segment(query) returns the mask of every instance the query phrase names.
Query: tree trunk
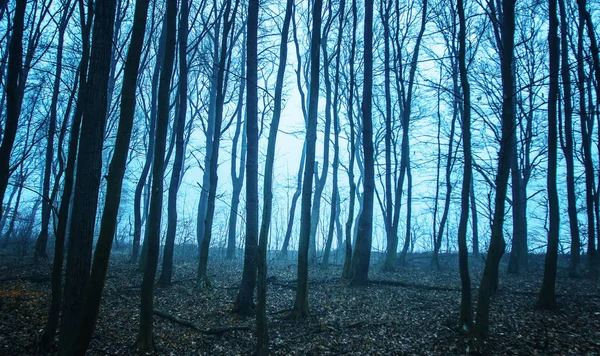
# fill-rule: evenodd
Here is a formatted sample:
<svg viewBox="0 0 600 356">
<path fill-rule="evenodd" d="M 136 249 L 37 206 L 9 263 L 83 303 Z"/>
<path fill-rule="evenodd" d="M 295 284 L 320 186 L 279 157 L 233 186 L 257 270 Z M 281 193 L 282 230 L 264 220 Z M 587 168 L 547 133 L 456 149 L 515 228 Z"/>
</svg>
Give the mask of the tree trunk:
<svg viewBox="0 0 600 356">
<path fill-rule="evenodd" d="M 515 0 L 503 0 L 502 43 L 501 70 L 503 95 L 502 112 L 502 133 L 498 163 L 498 171 L 496 179 L 496 192 L 490 244 L 483 276 L 480 284 L 477 307 L 476 322 L 476 334 L 479 340 L 483 340 L 487 338 L 489 330 L 489 316 L 490 298 L 496 291 L 498 287 L 498 273 L 500 260 L 505 250 L 505 242 L 503 236 L 504 209 L 510 172 L 510 158 L 514 126 L 514 95 L 512 67 L 514 42 L 514 10 Z"/>
<path fill-rule="evenodd" d="M 365 5 L 364 34 L 364 76 L 363 91 L 362 114 L 363 125 L 362 129 L 363 135 L 363 147 L 365 174 L 363 184 L 363 202 L 364 208 L 358 219 L 358 232 L 355 251 L 352 260 L 352 270 L 350 283 L 357 286 L 366 285 L 368 281 L 368 275 L 371 253 L 373 222 L 373 208 L 375 183 L 374 178 L 374 156 L 372 110 L 373 63 L 373 2 L 366 0 Z"/>
<path fill-rule="evenodd" d="M 52 344 L 59 320 L 59 315 L 62 302 L 62 276 L 64 257 L 64 247 L 71 204 L 71 198 L 73 190 L 75 170 L 83 108 L 87 95 L 86 75 L 88 66 L 90 41 L 90 35 L 93 13 L 91 10 L 91 2 L 88 3 L 87 19 L 82 2 L 78 2 L 79 6 L 80 14 L 82 25 L 82 56 L 78 70 L 78 82 L 79 89 L 76 109 L 71 123 L 70 138 L 67 160 L 66 164 L 64 185 L 58 215 L 58 222 L 55 234 L 55 246 L 51 282 L 51 289 L 52 293 L 49 314 L 41 340 L 41 346 L 48 349 Z"/>
<path fill-rule="evenodd" d="M 537 306 L 544 309 L 552 309 L 556 308 L 556 296 L 555 289 L 560 223 L 558 194 L 556 182 L 557 178 L 557 139 L 558 135 L 557 130 L 557 109 L 559 85 L 559 48 L 558 27 L 557 0 L 549 0 L 549 32 L 548 36 L 549 50 L 549 83 L 548 106 L 548 166 L 547 185 L 549 204 L 549 220 L 548 243 L 545 261 L 544 274 L 541 290 L 537 302 Z"/>
<path fill-rule="evenodd" d="M 137 0 L 135 8 L 135 12 L 130 44 L 125 65 L 121 97 L 120 118 L 113 155 L 107 177 L 107 188 L 98 241 L 96 246 L 91 274 L 85 295 L 85 301 L 81 325 L 69 351 L 70 355 L 81 355 L 85 353 L 91 340 L 97 319 L 113 241 L 117 225 L 117 217 L 119 210 L 123 179 L 125 171 L 134 119 L 136 98 L 135 93 L 147 16 L 148 0 Z"/>
<path fill-rule="evenodd" d="M 149 123 L 148 144 L 144 165 L 139 179 L 137 183 L 134 195 L 134 232 L 131 262 L 135 263 L 138 259 L 140 243 L 142 231 L 142 226 L 144 222 L 143 216 L 145 216 L 148 210 L 148 204 L 144 204 L 144 210 L 142 213 L 142 194 L 148 180 L 148 176 L 152 164 L 155 147 L 155 133 L 156 127 L 157 109 L 156 105 L 158 92 L 160 74 L 164 60 L 166 29 L 166 23 L 163 21 L 154 68 L 152 79 L 151 97 Z M 145 262 L 145 258 L 141 258 L 139 266 L 142 267 Z"/>
<path fill-rule="evenodd" d="M 187 103 L 188 97 L 187 93 L 188 81 L 187 55 L 188 33 L 188 21 L 189 15 L 188 4 L 188 0 L 182 0 L 180 13 L 178 33 L 179 47 L 179 81 L 178 85 L 179 97 L 179 110 L 177 114 L 177 120 L 174 125 L 175 145 L 175 154 L 169 186 L 168 201 L 167 236 L 166 236 L 161 273 L 158 283 L 163 286 L 170 285 L 172 276 L 173 266 L 173 257 L 177 225 L 177 197 L 180 185 L 185 152 L 184 151 L 184 134 L 186 123 Z"/>
<path fill-rule="evenodd" d="M 23 75 L 21 72 L 23 63 L 23 39 L 25 11 L 27 2 L 26 0 L 16 0 L 16 4 L 12 24 L 12 32 L 9 45 L 8 68 L 5 87 L 7 100 L 6 111 L 6 116 L 2 140 L 0 147 L 0 219 L 3 215 L 2 206 L 10 173 L 10 157 L 16 136 L 24 91 Z"/>
<path fill-rule="evenodd" d="M 154 346 L 153 341 L 153 288 L 156 272 L 159 252 L 163 195 L 163 180 L 165 161 L 166 138 L 169 119 L 170 102 L 169 98 L 175 53 L 176 39 L 177 1 L 168 1 L 165 17 L 165 45 L 164 60 L 161 71 L 158 92 L 158 105 L 156 125 L 155 150 L 152 171 L 152 186 L 150 206 L 146 229 L 147 259 L 141 288 L 139 329 L 136 344 L 136 348 L 141 351 L 151 350 Z"/>
<path fill-rule="evenodd" d="M 210 286 L 210 282 L 207 275 L 208 253 L 212 234 L 213 222 L 215 210 L 217 183 L 218 178 L 217 173 L 219 148 L 223 115 L 223 109 L 225 97 L 225 68 L 228 55 L 228 40 L 229 34 L 235 20 L 239 0 L 237 0 L 232 11 L 231 8 L 231 1 L 227 0 L 224 15 L 223 33 L 222 38 L 218 71 L 217 76 L 217 86 L 215 116 L 215 123 L 212 144 L 212 153 L 210 159 L 210 165 L 209 169 L 210 177 L 206 215 L 204 221 L 204 231 L 202 239 L 198 269 L 197 280 L 199 286 Z M 246 236 L 247 239 L 252 237 Z"/>
<path fill-rule="evenodd" d="M 80 141 L 86 144 L 79 146 L 74 196 L 72 211 L 66 268 L 59 344 L 60 352 L 65 354 L 81 325 L 81 317 L 83 309 L 84 294 L 89 280 L 93 239 L 102 169 L 102 149 L 108 108 L 107 101 L 112 45 L 112 38 L 116 4 L 114 0 L 97 1 L 94 6 L 95 19 L 93 24 L 92 43 L 89 64 L 89 74 L 87 84 L 85 103 L 82 120 Z"/>
<path fill-rule="evenodd" d="M 70 1 L 66 1 L 58 28 L 58 38 L 56 58 L 56 68 L 53 86 L 53 92 L 51 100 L 47 139 L 42 195 L 43 198 L 41 230 L 37 238 L 34 255 L 34 260 L 36 263 L 41 258 L 47 258 L 46 247 L 47 247 L 48 233 L 50 222 L 51 208 L 53 204 L 53 200 L 50 196 L 50 181 L 52 173 L 52 164 L 54 157 L 54 138 L 56 129 L 58 98 L 59 94 L 62 69 L 62 59 L 64 40 L 64 35 L 66 28 L 74 7 L 71 6 Z"/>
<path fill-rule="evenodd" d="M 459 270 L 461 281 L 461 299 L 459 319 L 459 327 L 463 330 L 470 330 L 472 327 L 472 314 L 471 283 L 468 265 L 468 252 L 466 239 L 469 210 L 470 191 L 473 189 L 472 178 L 471 129 L 471 108 L 470 85 L 468 79 L 466 53 L 466 23 L 465 8 L 463 0 L 457 0 L 457 9 L 459 21 L 459 28 L 458 39 L 459 43 L 458 60 L 459 73 L 463 97 L 462 125 L 463 147 L 464 162 L 463 171 L 463 179 L 461 193 L 461 210 L 458 231 L 459 261 Z"/>
<path fill-rule="evenodd" d="M 577 199 L 575 191 L 574 157 L 573 153 L 574 149 L 573 126 L 572 119 L 573 112 L 570 67 L 568 55 L 567 32 L 567 14 L 565 8 L 564 0 L 558 0 L 561 19 L 561 45 L 562 49 L 561 56 L 562 59 L 561 72 L 563 92 L 564 112 L 564 142 L 562 149 L 565 158 L 567 175 L 566 179 L 567 183 L 568 209 L 570 233 L 571 237 L 571 255 L 569 271 L 570 275 L 575 277 L 580 274 L 580 238 L 579 223 L 577 215 Z"/>
<path fill-rule="evenodd" d="M 304 169 L 303 188 L 302 192 L 300 234 L 298 254 L 297 288 L 293 310 L 290 315 L 291 318 L 304 318 L 309 315 L 308 296 L 308 275 L 309 243 L 311 231 L 311 204 L 316 145 L 317 133 L 317 128 L 319 91 L 320 61 L 320 45 L 322 0 L 315 0 L 313 6 L 310 63 L 310 82 L 308 114 L 306 137 L 306 160 Z"/>
<path fill-rule="evenodd" d="M 237 117 L 237 122 L 232 144 L 231 163 L 232 194 L 228 228 L 228 238 L 226 255 L 227 259 L 234 259 L 236 250 L 237 224 L 241 190 L 243 186 L 245 171 L 247 145 L 246 142 L 246 124 L 242 118 L 242 113 L 244 94 L 244 86 L 241 82 L 238 98 Z M 244 63 L 246 61 L 245 42 L 242 49 L 241 70 L 241 78 L 246 78 L 246 69 Z M 240 154 L 239 173 L 237 167 L 237 147 L 241 133 L 242 141 Z"/>
<path fill-rule="evenodd" d="M 344 264 L 342 272 L 342 278 L 349 280 L 352 268 L 352 245 L 354 213 L 356 194 L 356 185 L 354 181 L 354 165 L 356 156 L 354 118 L 353 116 L 355 75 L 354 70 L 355 49 L 356 45 L 357 17 L 357 7 L 356 0 L 352 0 L 352 36 L 350 52 L 349 65 L 350 78 L 349 82 L 348 109 L 347 115 L 349 123 L 350 139 L 349 163 L 348 170 L 349 192 L 349 208 L 348 215 L 345 226 L 345 251 Z"/>
</svg>

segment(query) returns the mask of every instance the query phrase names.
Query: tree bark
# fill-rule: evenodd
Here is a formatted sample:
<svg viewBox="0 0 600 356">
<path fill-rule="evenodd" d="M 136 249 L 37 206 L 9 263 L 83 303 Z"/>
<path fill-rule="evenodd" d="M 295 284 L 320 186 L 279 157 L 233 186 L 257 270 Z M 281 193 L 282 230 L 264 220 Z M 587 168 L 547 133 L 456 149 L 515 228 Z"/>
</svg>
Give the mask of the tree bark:
<svg viewBox="0 0 600 356">
<path fill-rule="evenodd" d="M 513 105 L 514 95 L 512 67 L 514 42 L 514 29 L 515 25 L 514 14 L 515 0 L 503 0 L 502 43 L 501 68 L 503 101 L 502 106 L 502 132 L 498 164 L 498 171 L 496 179 L 496 189 L 495 202 L 490 243 L 488 254 L 479 290 L 476 319 L 476 327 L 475 332 L 478 339 L 483 340 L 487 338 L 489 330 L 489 316 L 490 298 L 496 291 L 498 287 L 498 277 L 499 263 L 506 246 L 503 236 L 504 209 L 510 172 L 510 158 L 514 126 L 514 103 Z"/>
<path fill-rule="evenodd" d="M 557 0 L 549 0 L 549 32 L 548 36 L 549 50 L 549 82 L 548 105 L 548 166 L 547 185 L 549 205 L 549 222 L 548 241 L 542 286 L 537 302 L 537 306 L 544 309 L 552 309 L 556 308 L 556 294 L 555 289 L 560 223 L 558 194 L 556 182 L 557 178 L 557 139 L 558 135 L 557 130 L 557 109 L 559 85 L 559 48 L 558 27 Z"/>
<path fill-rule="evenodd" d="M 301 209 L 300 236 L 298 254 L 297 287 L 294 306 L 290 315 L 291 318 L 303 318 L 308 317 L 309 313 L 308 296 L 308 277 L 309 243 L 311 231 L 311 204 L 317 133 L 317 121 L 319 94 L 321 23 L 322 0 L 315 0 L 313 6 L 310 63 L 310 82 L 308 114 L 306 137 L 306 158 L 304 172 Z"/>
<path fill-rule="evenodd" d="M 119 210 L 123 179 L 125 172 L 134 119 L 136 98 L 135 93 L 147 16 L 148 0 L 136 0 L 135 11 L 131 39 L 124 70 L 121 98 L 120 118 L 113 155 L 107 177 L 107 189 L 101 223 L 99 236 L 96 246 L 90 280 L 87 287 L 81 325 L 68 353 L 72 355 L 81 355 L 85 353 L 91 340 L 97 319 L 111 251 L 117 225 L 117 217 Z"/>
<path fill-rule="evenodd" d="M 95 19 L 93 25 L 92 39 L 85 104 L 82 120 L 80 141 L 86 144 L 79 146 L 74 196 L 72 211 L 66 268 L 59 345 L 61 354 L 66 352 L 81 325 L 81 317 L 83 309 L 84 294 L 89 280 L 93 240 L 102 170 L 102 149 L 108 108 L 107 103 L 113 28 L 115 15 L 116 0 L 100 0 L 94 4 Z"/>
<path fill-rule="evenodd" d="M 158 92 L 158 105 L 156 125 L 155 150 L 152 171 L 152 186 L 150 206 L 146 229 L 147 259 L 141 289 L 139 329 L 135 347 L 141 351 L 151 350 L 154 346 L 153 339 L 153 288 L 156 272 L 159 252 L 163 196 L 163 180 L 165 161 L 166 138 L 169 119 L 170 102 L 169 98 L 175 53 L 176 39 L 177 1 L 168 1 L 165 17 L 165 45 L 164 60 L 161 71 Z"/>
<path fill-rule="evenodd" d="M 7 100 L 6 109 L 6 116 L 2 141 L 0 145 L 0 219 L 3 214 L 3 208 L 2 204 L 7 188 L 10 171 L 10 157 L 16 136 L 23 97 L 24 87 L 22 68 L 23 64 L 23 43 L 24 21 L 27 0 L 17 0 L 13 17 L 12 28 L 12 32 L 9 45 L 9 50 L 7 74 L 5 87 Z"/>
<path fill-rule="evenodd" d="M 364 38 L 364 76 L 363 91 L 362 114 L 363 125 L 362 129 L 363 137 L 363 145 L 364 163 L 365 171 L 363 185 L 363 202 L 364 208 L 358 219 L 358 232 L 355 250 L 352 261 L 351 285 L 359 286 L 366 285 L 368 281 L 368 275 L 371 253 L 373 222 L 373 213 L 374 191 L 375 186 L 374 177 L 374 156 L 372 110 L 373 63 L 373 1 L 365 1 Z"/>
<path fill-rule="evenodd" d="M 188 0 L 181 0 L 181 6 L 178 33 L 179 49 L 179 79 L 178 88 L 179 110 L 177 114 L 177 120 L 174 125 L 175 145 L 175 154 L 169 186 L 168 201 L 167 233 L 163 256 L 162 269 L 158 284 L 165 286 L 170 285 L 173 271 L 173 257 L 177 225 L 177 197 L 182 176 L 182 170 L 184 162 L 184 133 L 186 124 L 187 104 L 188 97 L 187 93 L 188 81 L 187 53 L 188 35 L 188 25 L 189 15 Z"/>
</svg>

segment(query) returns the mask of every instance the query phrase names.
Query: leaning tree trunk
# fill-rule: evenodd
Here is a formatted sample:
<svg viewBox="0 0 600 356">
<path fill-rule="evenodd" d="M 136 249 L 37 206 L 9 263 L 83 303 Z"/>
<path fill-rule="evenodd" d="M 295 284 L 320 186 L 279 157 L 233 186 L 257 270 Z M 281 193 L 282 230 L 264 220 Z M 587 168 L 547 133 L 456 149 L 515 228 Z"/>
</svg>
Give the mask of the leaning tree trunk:
<svg viewBox="0 0 600 356">
<path fill-rule="evenodd" d="M 34 260 L 37 262 L 39 258 L 47 258 L 46 249 L 47 245 L 51 211 L 53 201 L 50 195 L 50 181 L 52 173 L 52 164 L 54 156 L 54 138 L 56 129 L 58 98 L 59 94 L 62 69 L 62 59 L 65 31 L 74 7 L 71 7 L 70 0 L 62 6 L 64 6 L 58 29 L 58 38 L 56 58 L 56 68 L 53 86 L 53 92 L 51 100 L 47 139 L 44 173 L 42 195 L 43 199 L 42 212 L 42 221 L 41 230 L 37 238 L 34 255 Z"/>
<path fill-rule="evenodd" d="M 134 196 L 134 231 L 132 253 L 130 262 L 135 263 L 138 259 L 142 230 L 142 226 L 144 222 L 143 216 L 145 216 L 148 209 L 147 204 L 144 204 L 144 210 L 142 213 L 142 194 L 148 180 L 148 176 L 152 164 L 155 147 L 155 137 L 157 110 L 156 105 L 161 67 L 164 60 L 166 24 L 163 22 L 156 59 L 152 80 L 151 97 L 149 121 L 148 144 L 144 165 L 139 179 L 136 185 Z M 140 267 L 143 267 L 143 257 L 140 261 Z"/>
<path fill-rule="evenodd" d="M 80 131 L 81 121 L 83 113 L 83 108 L 87 95 L 86 75 L 88 66 L 90 41 L 90 32 L 93 14 L 90 1 L 86 19 L 82 20 L 82 56 L 78 70 L 78 82 L 79 90 L 77 103 L 71 125 L 69 146 L 65 172 L 64 185 L 58 215 L 58 221 L 55 233 L 55 246 L 51 282 L 51 289 L 52 293 L 49 314 L 40 343 L 42 347 L 47 349 L 52 345 L 59 320 L 59 316 L 62 302 L 62 274 L 64 258 L 64 247 L 74 182 L 74 178 Z M 79 1 L 80 18 L 85 19 L 83 3 Z"/>
<path fill-rule="evenodd" d="M 124 70 L 119 122 L 114 151 L 107 177 L 107 189 L 98 240 L 96 246 L 90 280 L 86 292 L 81 327 L 78 331 L 69 352 L 72 355 L 81 355 L 85 354 L 92 337 L 98 315 L 102 293 L 104 288 L 112 244 L 117 226 L 117 217 L 119 210 L 123 180 L 125 172 L 134 119 L 136 98 L 135 93 L 147 16 L 148 0 L 137 0 L 135 10 L 131 41 L 128 52 Z"/>
<path fill-rule="evenodd" d="M 152 187 L 149 214 L 147 220 L 146 231 L 147 259 L 141 289 L 139 327 L 137 339 L 135 346 L 139 351 L 147 351 L 153 349 L 153 287 L 158 261 L 160 240 L 163 194 L 163 180 L 165 161 L 166 138 L 169 119 L 170 103 L 170 85 L 174 62 L 176 41 L 177 1 L 168 1 L 165 17 L 166 26 L 164 62 L 163 61 L 158 90 L 158 105 L 156 125 L 155 150 L 152 171 Z"/>
<path fill-rule="evenodd" d="M 92 41 L 89 64 L 89 74 L 87 84 L 85 103 L 82 120 L 80 141 L 86 144 L 79 146 L 74 196 L 70 225 L 66 268 L 59 343 L 61 354 L 67 350 L 81 325 L 85 289 L 89 280 L 94 233 L 102 168 L 102 149 L 108 109 L 107 101 L 112 45 L 112 36 L 116 5 L 114 0 L 103 0 L 95 3 L 94 9 L 95 19 L 93 25 Z"/>
<path fill-rule="evenodd" d="M 477 307 L 476 322 L 476 334 L 479 340 L 483 340 L 487 338 L 489 330 L 489 318 L 490 298 L 496 291 L 498 287 L 498 273 L 500 260 L 505 250 L 505 243 L 503 235 L 504 210 L 510 172 L 510 158 L 514 126 L 514 95 L 512 67 L 514 42 L 514 29 L 515 25 L 514 16 L 515 0 L 504 0 L 503 5 L 501 74 L 502 78 L 503 99 L 502 108 L 502 128 L 496 185 L 495 206 L 494 210 L 490 243 L 483 276 L 480 284 Z"/>
</svg>

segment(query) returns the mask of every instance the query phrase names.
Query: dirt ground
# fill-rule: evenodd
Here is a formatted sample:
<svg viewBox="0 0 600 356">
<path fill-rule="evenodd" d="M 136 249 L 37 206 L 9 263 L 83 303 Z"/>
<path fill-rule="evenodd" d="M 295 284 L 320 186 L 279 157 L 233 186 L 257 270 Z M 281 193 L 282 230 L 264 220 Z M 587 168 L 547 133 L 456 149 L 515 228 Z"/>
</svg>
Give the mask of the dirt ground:
<svg viewBox="0 0 600 356">
<path fill-rule="evenodd" d="M 568 257 L 561 256 L 557 284 L 559 310 L 552 312 L 536 310 L 534 306 L 542 277 L 543 255 L 531 256 L 529 270 L 518 275 L 507 275 L 505 262 L 501 265 L 500 290 L 492 299 L 490 338 L 484 345 L 477 343 L 461 333 L 457 326 L 460 292 L 456 255 L 441 255 L 442 272 L 431 269 L 429 255 L 409 255 L 409 265 L 391 273 L 381 273 L 381 265 L 375 256 L 370 274 L 371 284 L 367 287 L 353 289 L 340 279 L 342 263 L 338 258 L 326 271 L 311 266 L 309 292 L 310 318 L 300 321 L 287 320 L 286 316 L 293 303 L 295 292 L 296 261 L 280 261 L 274 256 L 269 262 L 268 307 L 270 348 L 273 355 L 319 355 L 478 354 L 580 354 L 589 355 L 600 354 L 600 281 L 596 278 L 570 279 L 567 274 Z M 241 318 L 231 313 L 242 271 L 242 259 L 229 261 L 211 257 L 209 269 L 213 289 L 195 289 L 194 277 L 197 267 L 194 261 L 176 264 L 173 286 L 155 289 L 155 355 L 252 355 L 255 345 L 255 318 Z M 0 255 L 0 355 L 30 355 L 39 354 L 36 344 L 44 325 L 50 298 L 50 262 L 37 266 L 31 265 L 31 259 Z M 137 335 L 141 276 L 127 261 L 126 255 L 115 255 L 112 259 L 99 320 L 87 355 L 125 355 L 136 354 L 131 347 Z M 470 258 L 474 305 L 483 264 L 482 258 Z"/>
</svg>

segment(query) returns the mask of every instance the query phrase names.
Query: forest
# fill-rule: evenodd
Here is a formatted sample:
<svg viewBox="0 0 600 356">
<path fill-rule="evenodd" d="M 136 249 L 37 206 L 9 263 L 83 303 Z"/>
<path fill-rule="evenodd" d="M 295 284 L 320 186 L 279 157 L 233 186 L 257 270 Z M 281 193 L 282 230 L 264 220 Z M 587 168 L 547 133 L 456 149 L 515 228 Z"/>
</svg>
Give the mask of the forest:
<svg viewBox="0 0 600 356">
<path fill-rule="evenodd" d="M 158 355 L 575 354 L 600 354 L 600 2 L 581 0 L 0 0 L 0 355 Z"/>
</svg>

